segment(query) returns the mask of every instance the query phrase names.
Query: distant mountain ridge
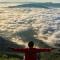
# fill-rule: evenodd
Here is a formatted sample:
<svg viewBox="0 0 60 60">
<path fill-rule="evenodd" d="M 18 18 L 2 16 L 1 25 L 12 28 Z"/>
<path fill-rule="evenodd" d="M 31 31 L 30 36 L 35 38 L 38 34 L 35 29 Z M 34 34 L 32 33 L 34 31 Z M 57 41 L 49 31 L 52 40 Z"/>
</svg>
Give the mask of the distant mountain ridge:
<svg viewBox="0 0 60 60">
<path fill-rule="evenodd" d="M 60 8 L 60 3 L 25 3 L 25 4 L 14 6 L 9 6 L 9 8 L 15 8 L 16 7 L 17 8 L 24 7 L 37 8 L 46 8 L 53 7 Z"/>
</svg>

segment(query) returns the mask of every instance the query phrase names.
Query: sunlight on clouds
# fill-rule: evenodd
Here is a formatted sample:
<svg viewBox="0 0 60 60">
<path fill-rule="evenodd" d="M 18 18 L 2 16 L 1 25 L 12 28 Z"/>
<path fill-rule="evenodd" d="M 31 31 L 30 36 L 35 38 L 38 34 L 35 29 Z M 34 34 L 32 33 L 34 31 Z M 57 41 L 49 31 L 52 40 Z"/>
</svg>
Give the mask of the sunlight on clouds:
<svg viewBox="0 0 60 60">
<path fill-rule="evenodd" d="M 60 0 L 0 0 L 0 2 L 60 2 Z"/>
<path fill-rule="evenodd" d="M 30 0 L 0 0 L 0 2 L 25 2 Z"/>
</svg>

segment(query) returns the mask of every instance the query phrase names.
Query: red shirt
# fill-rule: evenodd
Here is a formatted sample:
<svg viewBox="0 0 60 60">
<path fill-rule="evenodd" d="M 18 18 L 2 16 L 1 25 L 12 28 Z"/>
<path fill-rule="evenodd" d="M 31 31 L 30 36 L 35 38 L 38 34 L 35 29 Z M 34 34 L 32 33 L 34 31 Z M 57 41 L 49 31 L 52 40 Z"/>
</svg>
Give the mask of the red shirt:
<svg viewBox="0 0 60 60">
<path fill-rule="evenodd" d="M 53 49 L 49 48 L 38 48 L 40 49 L 36 48 L 21 48 L 23 49 L 17 48 L 12 48 L 14 52 L 15 51 L 19 52 L 17 51 L 25 53 L 25 60 L 37 60 L 37 53 L 40 52 L 49 52 Z"/>
</svg>

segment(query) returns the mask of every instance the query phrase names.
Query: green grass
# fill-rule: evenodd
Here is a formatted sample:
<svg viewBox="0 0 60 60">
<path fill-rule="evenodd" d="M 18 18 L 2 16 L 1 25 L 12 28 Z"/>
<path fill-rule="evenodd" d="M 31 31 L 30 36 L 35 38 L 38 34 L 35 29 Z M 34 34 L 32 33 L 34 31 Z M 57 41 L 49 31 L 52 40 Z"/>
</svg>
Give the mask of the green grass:
<svg viewBox="0 0 60 60">
<path fill-rule="evenodd" d="M 39 60 L 60 60 L 60 55 L 59 54 L 47 53 L 40 53 L 41 59 Z M 10 58 L 10 56 L 0 54 L 0 60 L 24 60 L 19 57 L 13 57 L 13 54 Z"/>
<path fill-rule="evenodd" d="M 0 60 L 21 60 L 21 59 L 16 57 L 12 57 L 0 56 Z"/>
<path fill-rule="evenodd" d="M 41 53 L 41 60 L 60 60 L 60 54 L 48 53 Z"/>
<path fill-rule="evenodd" d="M 0 56 L 0 60 L 23 60 L 22 57 L 23 56 L 19 56 L 14 54 L 15 55 L 7 54 L 2 54 L 1 52 Z"/>
<path fill-rule="evenodd" d="M 15 58 L 6 58 L 0 57 L 0 60 L 19 60 Z"/>
</svg>

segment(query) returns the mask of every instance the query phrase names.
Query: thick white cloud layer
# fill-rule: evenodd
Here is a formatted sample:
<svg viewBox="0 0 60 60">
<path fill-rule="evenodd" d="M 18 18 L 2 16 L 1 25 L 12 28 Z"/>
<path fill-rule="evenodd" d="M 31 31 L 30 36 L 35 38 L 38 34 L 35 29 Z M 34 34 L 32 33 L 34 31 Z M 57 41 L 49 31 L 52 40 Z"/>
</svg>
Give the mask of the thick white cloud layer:
<svg viewBox="0 0 60 60">
<path fill-rule="evenodd" d="M 31 31 L 34 30 L 33 31 L 37 34 L 34 34 L 34 37 L 38 39 L 40 41 L 41 40 L 48 44 L 49 45 L 53 46 L 57 43 L 60 43 L 60 9 L 41 9 L 43 8 L 38 9 L 34 8 L 36 9 L 32 8 L 28 9 L 30 8 L 20 8 L 22 9 L 18 8 L 13 8 L 15 9 L 11 8 L 13 9 L 9 8 L 0 8 L 0 13 L 1 11 L 0 18 L 0 35 L 2 35 L 6 37 L 10 37 L 10 38 L 12 41 L 17 43 L 20 44 L 22 43 L 23 45 L 23 42 L 24 38 L 28 38 L 23 34 L 22 33 L 22 37 L 16 35 L 16 32 L 25 33 L 23 32 L 27 33 L 29 29 L 32 29 L 32 30 L 30 30 L 30 34 L 27 34 L 27 37 L 28 35 L 31 39 L 32 38 L 31 34 L 32 35 Z M 26 39 L 29 41 L 30 39 Z"/>
</svg>

